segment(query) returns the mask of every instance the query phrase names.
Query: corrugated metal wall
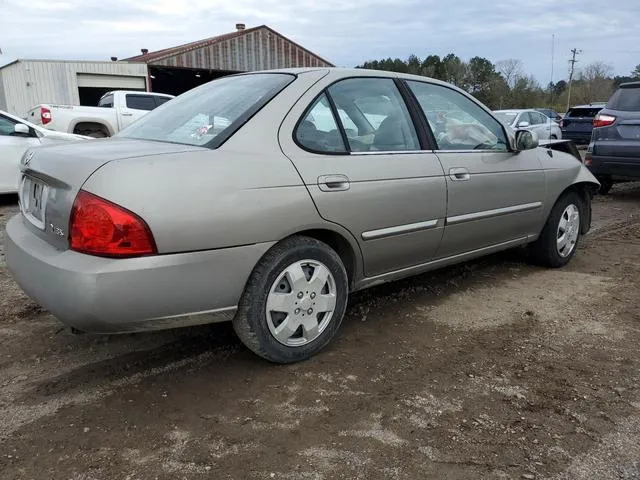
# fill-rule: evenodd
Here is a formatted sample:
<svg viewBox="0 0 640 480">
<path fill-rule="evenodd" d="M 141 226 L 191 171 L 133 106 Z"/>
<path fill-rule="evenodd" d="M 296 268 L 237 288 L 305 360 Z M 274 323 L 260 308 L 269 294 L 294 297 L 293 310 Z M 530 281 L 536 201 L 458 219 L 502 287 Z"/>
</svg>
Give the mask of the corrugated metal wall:
<svg viewBox="0 0 640 480">
<path fill-rule="evenodd" d="M 4 94 L 4 104 L 0 104 L 0 108 L 21 117 L 25 116 L 29 109 L 38 104 L 43 103 L 69 104 L 78 105 L 80 101 L 77 80 L 78 73 L 130 76 L 147 77 L 147 65 L 142 63 L 100 62 L 74 62 L 52 61 L 21 60 L 0 70 L 0 80 Z"/>
<path fill-rule="evenodd" d="M 227 40 L 221 41 L 212 45 L 178 54 L 174 56 L 159 60 L 150 62 L 153 65 L 198 68 L 209 70 L 251 71 L 270 69 L 294 67 L 315 67 L 332 66 L 320 58 L 301 48 L 271 30 L 264 28 Z"/>
</svg>

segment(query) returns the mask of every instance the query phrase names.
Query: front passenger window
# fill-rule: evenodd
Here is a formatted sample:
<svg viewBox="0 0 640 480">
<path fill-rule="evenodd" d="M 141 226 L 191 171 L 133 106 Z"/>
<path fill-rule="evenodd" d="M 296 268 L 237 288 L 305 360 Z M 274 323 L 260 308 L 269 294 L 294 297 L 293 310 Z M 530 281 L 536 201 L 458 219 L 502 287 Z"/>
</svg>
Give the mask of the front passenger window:
<svg viewBox="0 0 640 480">
<path fill-rule="evenodd" d="M 306 149 L 314 152 L 327 153 L 345 153 L 346 149 L 328 100 L 324 93 L 314 103 L 308 112 L 299 124 L 296 130 L 295 136 L 299 145 Z"/>
<path fill-rule="evenodd" d="M 427 119 L 436 140 L 439 150 L 477 150 L 508 151 L 507 138 L 502 124 L 486 111 L 473 101 L 456 90 L 440 85 L 417 81 L 408 81 L 407 84 L 414 94 Z"/>
</svg>

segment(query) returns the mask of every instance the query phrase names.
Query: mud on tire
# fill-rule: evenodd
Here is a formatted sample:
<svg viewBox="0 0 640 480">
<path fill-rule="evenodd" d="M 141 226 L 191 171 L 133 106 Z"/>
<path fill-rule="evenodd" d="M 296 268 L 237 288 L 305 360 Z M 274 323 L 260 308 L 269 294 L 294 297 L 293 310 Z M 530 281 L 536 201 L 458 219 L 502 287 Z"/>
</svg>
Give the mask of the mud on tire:
<svg viewBox="0 0 640 480">
<path fill-rule="evenodd" d="M 248 281 L 233 322 L 234 330 L 243 343 L 256 354 L 274 363 L 292 363 L 307 359 L 327 345 L 339 329 L 346 308 L 348 296 L 348 277 L 342 261 L 338 254 L 326 244 L 313 238 L 302 236 L 296 236 L 283 240 L 268 251 L 255 267 Z M 318 329 L 313 328 L 317 319 Z"/>
</svg>

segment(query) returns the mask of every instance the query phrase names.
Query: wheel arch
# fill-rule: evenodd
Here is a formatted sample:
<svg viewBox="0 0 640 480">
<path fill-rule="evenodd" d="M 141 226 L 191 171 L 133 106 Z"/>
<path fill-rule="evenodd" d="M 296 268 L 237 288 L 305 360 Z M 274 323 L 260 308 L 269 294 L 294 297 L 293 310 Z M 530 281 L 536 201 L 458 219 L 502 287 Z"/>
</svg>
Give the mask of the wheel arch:
<svg viewBox="0 0 640 480">
<path fill-rule="evenodd" d="M 577 179 L 579 180 L 564 189 L 558 196 L 554 204 L 561 198 L 569 192 L 573 192 L 577 193 L 582 201 L 582 209 L 583 213 L 580 223 L 580 233 L 583 235 L 589 231 L 591 226 L 592 215 L 591 200 L 600 187 L 599 183 L 588 179 Z"/>
<path fill-rule="evenodd" d="M 313 238 L 327 244 L 330 247 L 339 255 L 346 269 L 349 282 L 350 289 L 354 289 L 361 277 L 363 270 L 362 257 L 360 248 L 351 236 L 342 232 L 325 227 L 318 227 L 298 231 L 288 236 L 287 238 L 294 236 L 305 236 Z"/>
</svg>

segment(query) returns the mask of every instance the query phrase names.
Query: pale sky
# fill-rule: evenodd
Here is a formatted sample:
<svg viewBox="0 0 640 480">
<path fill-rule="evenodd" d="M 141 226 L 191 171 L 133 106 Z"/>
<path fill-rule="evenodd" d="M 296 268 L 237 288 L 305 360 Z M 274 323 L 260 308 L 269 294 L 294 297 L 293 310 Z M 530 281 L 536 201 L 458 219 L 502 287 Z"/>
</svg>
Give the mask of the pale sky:
<svg viewBox="0 0 640 480">
<path fill-rule="evenodd" d="M 339 66 L 352 67 L 367 60 L 394 57 L 407 58 L 412 52 L 422 58 L 430 54 L 445 55 L 451 51 L 466 60 L 473 56 L 483 56 L 494 62 L 509 58 L 522 59 L 527 73 L 533 74 L 545 86 L 551 78 L 552 35 L 555 34 L 554 80 L 566 79 L 571 48 L 582 49 L 579 66 L 600 60 L 612 65 L 615 74 L 626 75 L 640 62 L 640 0 L 619 0 L 607 3 L 597 0 L 265 0 L 0 0 L 0 65 L 19 58 L 90 60 L 107 60 L 112 56 L 123 58 L 139 54 L 141 48 L 155 50 L 234 31 L 236 23 L 245 23 L 247 28 L 265 24 Z"/>
</svg>

